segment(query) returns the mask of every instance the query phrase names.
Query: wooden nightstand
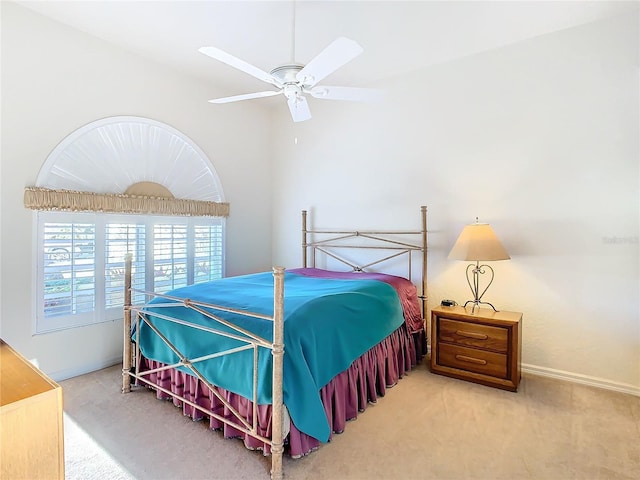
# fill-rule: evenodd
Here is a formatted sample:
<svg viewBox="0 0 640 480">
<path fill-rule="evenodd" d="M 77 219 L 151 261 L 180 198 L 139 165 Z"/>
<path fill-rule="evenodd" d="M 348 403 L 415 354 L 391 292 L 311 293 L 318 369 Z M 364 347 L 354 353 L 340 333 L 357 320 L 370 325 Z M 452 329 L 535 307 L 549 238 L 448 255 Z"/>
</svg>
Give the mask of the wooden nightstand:
<svg viewBox="0 0 640 480">
<path fill-rule="evenodd" d="M 521 375 L 521 337 L 522 313 L 502 311 L 496 312 L 490 309 L 477 309 L 472 315 L 471 308 L 456 307 L 433 307 L 431 321 L 431 372 L 511 391 L 517 391 Z"/>
</svg>

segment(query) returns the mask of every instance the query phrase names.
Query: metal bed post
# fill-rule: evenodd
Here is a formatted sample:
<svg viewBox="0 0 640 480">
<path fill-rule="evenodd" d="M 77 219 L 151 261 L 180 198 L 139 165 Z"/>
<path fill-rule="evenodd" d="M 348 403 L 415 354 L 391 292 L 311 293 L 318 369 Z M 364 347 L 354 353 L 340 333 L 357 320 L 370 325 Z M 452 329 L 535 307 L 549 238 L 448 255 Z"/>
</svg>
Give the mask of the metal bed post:
<svg viewBox="0 0 640 480">
<path fill-rule="evenodd" d="M 423 318 L 426 319 L 427 317 L 427 312 L 426 308 L 427 304 L 427 293 L 426 289 L 427 279 L 427 206 L 421 206 L 422 228 L 422 271 L 421 294 L 420 296 L 422 301 L 423 314 Z"/>
<path fill-rule="evenodd" d="M 123 339 L 124 343 L 123 354 L 123 363 L 122 374 L 123 378 L 122 393 L 129 393 L 131 390 L 131 378 L 129 374 L 131 366 L 131 307 L 131 281 L 132 259 L 132 253 L 127 253 L 125 257 L 125 266 L 124 283 L 125 287 L 124 294 L 124 318 Z"/>
<path fill-rule="evenodd" d="M 307 211 L 302 209 L 302 267 L 307 269 Z"/>
<path fill-rule="evenodd" d="M 283 430 L 283 372 L 284 338 L 283 334 L 284 324 L 284 267 L 274 267 L 273 271 L 274 281 L 274 304 L 273 347 L 272 351 L 273 359 L 273 372 L 272 413 L 273 417 L 272 424 L 272 442 L 271 446 L 272 462 L 271 476 L 272 480 L 281 480 L 283 477 L 283 466 L 282 461 L 284 447 Z"/>
</svg>

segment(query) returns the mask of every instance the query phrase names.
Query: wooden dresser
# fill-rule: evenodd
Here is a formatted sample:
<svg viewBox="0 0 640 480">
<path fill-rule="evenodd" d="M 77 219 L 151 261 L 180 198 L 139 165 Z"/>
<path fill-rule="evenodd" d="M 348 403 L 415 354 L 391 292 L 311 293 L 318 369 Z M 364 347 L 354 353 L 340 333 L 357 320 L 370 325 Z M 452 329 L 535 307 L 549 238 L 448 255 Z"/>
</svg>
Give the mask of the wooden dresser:
<svg viewBox="0 0 640 480">
<path fill-rule="evenodd" d="M 3 341 L 0 342 L 0 478 L 9 480 L 20 479 L 38 480 L 43 479 L 64 479 L 63 420 L 63 406 L 62 389 Z"/>
<path fill-rule="evenodd" d="M 479 309 L 472 313 L 471 308 L 456 307 L 440 307 L 432 309 L 431 336 L 431 372 L 507 390 L 517 391 L 521 375 L 521 333 L 522 313 Z"/>
</svg>

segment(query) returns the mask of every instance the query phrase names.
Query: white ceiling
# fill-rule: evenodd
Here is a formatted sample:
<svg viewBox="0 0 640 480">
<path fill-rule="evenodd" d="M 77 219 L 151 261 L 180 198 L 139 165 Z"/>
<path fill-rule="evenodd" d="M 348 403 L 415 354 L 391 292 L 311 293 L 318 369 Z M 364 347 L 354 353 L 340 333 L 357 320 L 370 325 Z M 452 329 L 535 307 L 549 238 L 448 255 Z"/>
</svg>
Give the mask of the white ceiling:
<svg viewBox="0 0 640 480">
<path fill-rule="evenodd" d="M 216 46 L 266 71 L 292 60 L 294 6 L 295 10 L 295 61 L 304 65 L 340 35 L 350 38 L 363 45 L 364 53 L 326 79 L 326 85 L 366 86 L 375 81 L 551 32 L 638 9 L 639 2 L 589 1 L 390 1 L 304 0 L 290 1 L 190 1 L 186 0 L 160 1 L 149 0 L 139 1 L 16 1 L 35 11 L 141 55 L 218 85 L 218 91 L 230 95 L 264 90 L 265 83 L 197 52 L 200 46 Z"/>
</svg>

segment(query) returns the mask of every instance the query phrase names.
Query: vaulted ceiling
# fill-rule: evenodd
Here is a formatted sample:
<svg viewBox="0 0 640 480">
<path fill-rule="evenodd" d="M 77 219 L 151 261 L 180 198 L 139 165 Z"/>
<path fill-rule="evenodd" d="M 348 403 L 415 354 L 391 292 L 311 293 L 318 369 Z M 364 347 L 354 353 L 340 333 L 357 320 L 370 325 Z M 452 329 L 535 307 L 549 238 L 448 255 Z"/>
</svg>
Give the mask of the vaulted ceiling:
<svg viewBox="0 0 640 480">
<path fill-rule="evenodd" d="M 330 84 L 365 87 L 376 81 L 540 35 L 638 9 L 638 2 L 590 1 L 335 1 L 298 0 L 294 1 L 194 1 L 183 0 L 163 1 L 47 1 L 16 1 L 41 14 L 193 76 L 210 81 L 226 94 L 235 95 L 264 89 L 265 83 L 197 52 L 200 46 L 216 46 L 266 71 L 293 60 L 305 64 L 336 38 L 342 36 L 357 40 L 365 52 L 330 76 Z"/>
</svg>

